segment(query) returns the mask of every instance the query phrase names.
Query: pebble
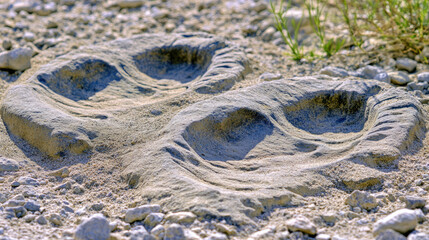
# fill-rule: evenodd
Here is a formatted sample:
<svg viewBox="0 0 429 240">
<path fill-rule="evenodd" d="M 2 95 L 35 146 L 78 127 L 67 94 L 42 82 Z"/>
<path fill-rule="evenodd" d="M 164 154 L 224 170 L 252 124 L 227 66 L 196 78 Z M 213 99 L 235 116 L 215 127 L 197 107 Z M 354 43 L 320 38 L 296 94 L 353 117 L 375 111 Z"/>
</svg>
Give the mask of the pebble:
<svg viewBox="0 0 429 240">
<path fill-rule="evenodd" d="M 95 211 L 99 211 L 103 210 L 104 206 L 104 204 L 102 203 L 94 203 L 96 204 L 92 204 L 90 208 L 90 209 Z"/>
<path fill-rule="evenodd" d="M 348 77 L 349 75 L 348 71 L 345 70 L 345 69 L 337 67 L 327 66 L 329 67 L 325 67 L 320 70 L 319 74 L 327 75 L 333 77 Z"/>
<path fill-rule="evenodd" d="M 154 238 L 160 239 L 164 239 L 165 231 L 165 230 L 164 226 L 160 225 L 158 225 L 152 229 L 150 233 L 152 233 L 150 234 L 156 237 Z"/>
<path fill-rule="evenodd" d="M 62 168 L 61 168 L 57 170 L 53 171 L 48 174 L 50 176 L 54 176 L 64 178 L 68 177 L 70 175 L 70 171 L 69 168 L 65 167 L 64 167 Z"/>
<path fill-rule="evenodd" d="M 41 184 L 35 179 L 30 177 L 24 176 L 19 178 L 18 179 L 18 183 L 19 181 L 20 185 L 27 185 L 34 186 L 38 186 Z"/>
<path fill-rule="evenodd" d="M 417 75 L 417 80 L 420 82 L 429 82 L 429 72 L 424 72 Z"/>
<path fill-rule="evenodd" d="M 164 214 L 162 213 L 150 213 L 149 216 L 148 214 L 144 220 L 145 227 L 146 226 L 152 228 L 159 224 L 164 218 Z"/>
<path fill-rule="evenodd" d="M 55 214 L 50 214 L 49 218 L 48 216 L 49 222 L 50 222 L 56 226 L 62 226 L 62 222 L 61 217 L 60 215 L 53 213 Z"/>
<path fill-rule="evenodd" d="M 429 83 L 427 82 L 421 82 L 417 83 L 415 82 L 411 82 L 407 84 L 407 90 L 409 91 L 413 91 L 417 90 L 422 91 L 429 86 Z"/>
<path fill-rule="evenodd" d="M 0 157 L 0 171 L 18 171 L 19 169 L 19 163 L 14 160 L 2 157 Z"/>
<path fill-rule="evenodd" d="M 385 70 L 381 68 L 376 66 L 371 66 L 369 65 L 362 68 L 358 69 L 356 73 L 351 73 L 350 75 L 356 76 L 358 77 L 362 77 L 366 79 L 372 79 L 385 82 L 388 83 L 390 83 L 390 79 L 388 75 L 385 71 Z"/>
<path fill-rule="evenodd" d="M 391 83 L 396 84 L 394 85 L 404 86 L 408 84 L 408 83 L 412 81 L 409 77 L 408 74 L 402 71 L 397 71 L 399 72 L 392 72 L 388 73 L 389 77 L 390 77 Z"/>
<path fill-rule="evenodd" d="M 10 40 L 6 39 L 4 41 L 3 39 L 2 45 L 3 49 L 7 51 L 11 50 L 13 45 L 12 46 L 12 42 Z"/>
<path fill-rule="evenodd" d="M 396 68 L 399 70 L 405 70 L 409 72 L 413 72 L 415 71 L 417 66 L 417 62 L 411 59 L 407 58 L 401 58 L 396 60 Z"/>
<path fill-rule="evenodd" d="M 34 212 L 36 211 L 40 211 L 40 207 L 41 207 L 39 203 L 35 201 L 31 200 L 27 201 L 24 205 L 24 206 L 28 211 L 32 211 Z"/>
<path fill-rule="evenodd" d="M 196 218 L 196 215 L 191 212 L 178 212 L 176 213 L 171 213 L 167 214 L 165 218 L 167 222 L 182 224 L 190 224 L 194 222 Z"/>
<path fill-rule="evenodd" d="M 325 213 L 320 215 L 323 220 L 329 225 L 332 226 L 337 222 L 339 218 L 337 214 L 333 212 L 327 212 L 329 213 Z"/>
<path fill-rule="evenodd" d="M 161 208 L 160 205 L 154 204 L 150 204 L 152 205 L 143 205 L 139 207 L 128 209 L 125 214 L 124 221 L 127 223 L 134 223 L 132 222 L 143 220 L 148 214 L 153 213 L 160 212 Z"/>
<path fill-rule="evenodd" d="M 330 240 L 331 238 L 331 236 L 327 234 L 318 234 L 315 239 L 318 240 Z"/>
<path fill-rule="evenodd" d="M 228 235 L 236 235 L 237 233 L 237 232 L 234 226 L 232 226 L 220 223 L 217 223 L 215 226 L 217 231 L 223 233 L 227 234 Z"/>
<path fill-rule="evenodd" d="M 273 226 L 272 228 L 268 228 L 255 232 L 250 235 L 248 240 L 253 239 L 266 239 L 273 238 L 275 230 L 275 229 Z"/>
<path fill-rule="evenodd" d="M 410 209 L 423 208 L 426 204 L 426 199 L 421 197 L 415 196 L 406 196 L 404 200 L 405 204 L 406 204 L 406 208 Z"/>
<path fill-rule="evenodd" d="M 41 225 L 46 225 L 48 222 L 44 216 L 42 215 L 41 215 L 36 218 L 36 222 Z"/>
<path fill-rule="evenodd" d="M 420 232 L 414 231 L 413 232 L 409 234 L 407 240 L 429 240 L 429 234 L 424 233 Z"/>
<path fill-rule="evenodd" d="M 276 74 L 268 72 L 264 72 L 266 73 L 261 74 L 259 77 L 260 80 L 267 81 L 277 80 L 282 78 L 282 75 L 280 74 Z"/>
<path fill-rule="evenodd" d="M 5 210 L 6 212 L 13 213 L 15 217 L 20 218 L 24 217 L 27 213 L 27 211 L 23 206 L 19 206 L 17 207 L 6 207 Z"/>
<path fill-rule="evenodd" d="M 78 185 L 74 185 L 72 188 L 72 192 L 75 194 L 83 194 L 85 190 L 82 186 Z"/>
<path fill-rule="evenodd" d="M 21 71 L 27 69 L 31 67 L 31 63 L 30 61 L 33 55 L 33 50 L 29 48 L 19 48 L 9 51 L 0 53 L 0 68 L 8 69 L 17 71 Z"/>
<path fill-rule="evenodd" d="M 297 216 L 297 217 L 287 220 L 286 223 L 285 223 L 289 230 L 293 232 L 298 231 L 309 234 L 310 235 L 315 235 L 317 232 L 316 226 L 307 218 L 303 216 Z"/>
<path fill-rule="evenodd" d="M 35 220 L 36 216 L 37 215 L 31 214 L 26 215 L 23 219 L 25 222 L 29 223 Z"/>
<path fill-rule="evenodd" d="M 376 240 L 407 240 L 407 238 L 403 235 L 393 230 L 389 229 L 387 229 L 387 230 L 380 233 L 376 238 Z"/>
<path fill-rule="evenodd" d="M 164 240 L 186 240 L 183 227 L 178 224 L 174 223 L 173 223 L 166 228 L 165 233 Z"/>
<path fill-rule="evenodd" d="M 141 7 L 144 3 L 144 1 L 142 0 L 118 0 L 116 4 L 121 8 L 132 8 Z"/>
<path fill-rule="evenodd" d="M 23 39 L 28 42 L 34 42 L 35 38 L 35 34 L 31 32 L 25 32 L 23 36 Z"/>
<path fill-rule="evenodd" d="M 405 233 L 415 229 L 417 225 L 418 221 L 417 215 L 416 215 L 415 211 L 408 209 L 400 209 L 381 219 L 374 224 L 374 228 L 373 232 L 375 236 L 386 230 L 391 229 L 401 233 Z"/>
<path fill-rule="evenodd" d="M 370 210 L 374 208 L 378 205 L 376 198 L 372 195 L 367 192 L 358 190 L 355 190 L 348 196 L 345 202 L 348 205 L 352 207 L 358 207 L 362 208 L 366 210 Z"/>
<path fill-rule="evenodd" d="M 75 235 L 75 240 L 91 240 L 95 239 L 100 240 L 106 240 L 109 238 L 110 232 L 109 221 L 101 214 L 94 214 L 89 218 L 85 220 L 76 228 Z"/>
</svg>

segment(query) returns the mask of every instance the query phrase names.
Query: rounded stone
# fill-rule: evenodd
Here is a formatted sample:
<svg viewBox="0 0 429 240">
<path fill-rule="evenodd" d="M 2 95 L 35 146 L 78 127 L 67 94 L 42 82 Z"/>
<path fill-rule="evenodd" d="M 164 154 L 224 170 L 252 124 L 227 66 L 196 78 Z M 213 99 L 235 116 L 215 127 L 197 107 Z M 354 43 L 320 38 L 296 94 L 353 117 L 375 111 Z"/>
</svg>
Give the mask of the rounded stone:
<svg viewBox="0 0 429 240">
<path fill-rule="evenodd" d="M 384 231 L 388 229 L 394 230 L 401 233 L 406 233 L 415 229 L 418 223 L 418 218 L 415 211 L 407 209 L 402 209 L 394 212 L 382 219 L 376 222 L 374 226 L 374 235 L 377 235 Z"/>
<path fill-rule="evenodd" d="M 75 232 L 75 240 L 91 240 L 95 239 L 102 240 L 107 240 L 109 237 L 110 233 L 110 229 L 108 220 L 101 214 L 94 214 L 89 218 L 83 221 L 77 228 Z"/>
</svg>

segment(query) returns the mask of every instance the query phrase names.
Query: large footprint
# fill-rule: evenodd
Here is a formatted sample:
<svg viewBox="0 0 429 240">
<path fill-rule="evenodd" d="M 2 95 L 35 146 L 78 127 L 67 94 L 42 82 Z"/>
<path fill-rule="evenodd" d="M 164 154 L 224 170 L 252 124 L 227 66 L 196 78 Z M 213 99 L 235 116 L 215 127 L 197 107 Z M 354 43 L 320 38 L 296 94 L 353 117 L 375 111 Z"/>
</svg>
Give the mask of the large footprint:
<svg viewBox="0 0 429 240">
<path fill-rule="evenodd" d="M 156 199 L 173 209 L 189 209 L 201 215 L 229 218 L 239 222 L 258 215 L 268 208 L 291 204 L 302 195 L 318 193 L 327 187 L 342 182 L 351 188 L 361 188 L 376 183 L 371 177 L 377 173 L 376 166 L 390 164 L 417 140 L 423 136 L 425 131 L 424 119 L 420 103 L 406 92 L 376 81 L 331 81 L 314 78 L 272 81 L 237 91 L 225 93 L 208 100 L 196 103 L 176 115 L 165 129 L 165 137 L 128 155 L 130 165 L 125 173 L 129 177 L 130 183 L 139 186 L 149 199 Z M 344 172 L 336 176 L 335 168 Z"/>
<path fill-rule="evenodd" d="M 148 34 L 78 49 L 56 59 L 41 68 L 23 84 L 11 87 L 5 96 L 1 110 L 3 120 L 10 132 L 22 138 L 43 152 L 53 157 L 63 156 L 69 153 L 78 154 L 92 149 L 91 139 L 97 135 L 89 127 L 96 121 L 107 117 L 103 114 L 107 110 L 158 101 L 170 96 L 188 91 L 196 91 L 204 94 L 221 92 L 233 86 L 235 82 L 241 80 L 247 68 L 247 61 L 243 53 L 236 48 L 228 45 L 224 40 L 204 33 L 189 34 Z"/>
</svg>

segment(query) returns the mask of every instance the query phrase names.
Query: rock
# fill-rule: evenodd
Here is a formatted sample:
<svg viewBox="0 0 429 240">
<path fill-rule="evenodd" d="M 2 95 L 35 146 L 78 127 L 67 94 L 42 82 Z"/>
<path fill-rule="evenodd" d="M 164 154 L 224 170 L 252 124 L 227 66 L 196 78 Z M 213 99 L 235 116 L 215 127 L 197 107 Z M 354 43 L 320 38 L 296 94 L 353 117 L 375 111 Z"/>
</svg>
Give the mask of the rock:
<svg viewBox="0 0 429 240">
<path fill-rule="evenodd" d="M 4 41 L 3 39 L 2 45 L 3 49 L 7 51 L 11 50 L 12 48 L 12 42 L 10 40 L 6 39 Z"/>
<path fill-rule="evenodd" d="M 5 212 L 13 213 L 16 218 L 20 218 L 24 217 L 27 213 L 27 211 L 24 207 L 20 206 L 16 206 L 18 207 L 7 207 L 5 208 Z"/>
<path fill-rule="evenodd" d="M 22 71 L 31 67 L 31 63 L 30 61 L 33 55 L 33 50 L 29 48 L 20 48 L 9 51 L 0 53 L 0 68 L 13 70 L 18 71 Z"/>
<path fill-rule="evenodd" d="M 63 225 L 62 222 L 61 216 L 57 214 L 53 213 L 54 214 L 50 214 L 48 218 L 51 223 L 56 226 L 61 226 Z"/>
<path fill-rule="evenodd" d="M 144 220 L 145 227 L 146 226 L 152 228 L 159 224 L 164 218 L 164 214 L 162 213 L 149 213 Z"/>
<path fill-rule="evenodd" d="M 36 218 L 36 222 L 41 225 L 46 225 L 48 222 L 44 216 L 42 215 L 41 215 Z"/>
<path fill-rule="evenodd" d="M 160 239 L 164 239 L 165 231 L 165 230 L 164 226 L 160 225 L 158 225 L 152 229 L 151 232 L 151 236 L 152 234 L 155 238 Z"/>
<path fill-rule="evenodd" d="M 171 213 L 167 214 L 165 218 L 167 222 L 182 224 L 190 224 L 194 222 L 196 218 L 196 215 L 191 212 L 178 212 L 176 213 Z"/>
<path fill-rule="evenodd" d="M 417 80 L 420 82 L 429 82 L 429 72 L 424 72 L 417 75 Z"/>
<path fill-rule="evenodd" d="M 70 171 L 68 167 L 65 167 L 61 168 L 57 170 L 53 171 L 48 174 L 50 176 L 54 176 L 64 178 L 68 177 L 70 175 Z"/>
<path fill-rule="evenodd" d="M 94 214 L 89 218 L 83 221 L 76 229 L 74 239 L 77 240 L 91 240 L 95 239 L 100 240 L 105 240 L 109 239 L 110 231 L 109 225 L 109 221 L 101 214 Z"/>
<path fill-rule="evenodd" d="M 184 229 L 178 224 L 173 223 L 167 227 L 165 231 L 164 240 L 185 240 L 186 238 L 185 239 Z"/>
<path fill-rule="evenodd" d="M 74 185 L 72 188 L 72 192 L 75 194 L 83 194 L 85 190 L 84 189 L 82 186 L 78 185 Z"/>
<path fill-rule="evenodd" d="M 273 27 L 268 27 L 261 35 L 262 40 L 265 42 L 270 42 L 273 38 L 274 34 L 276 33 L 276 29 Z"/>
<path fill-rule="evenodd" d="M 322 74 L 327 75 L 333 77 L 348 77 L 349 75 L 348 71 L 345 70 L 345 69 L 337 67 L 327 66 L 329 67 L 325 67 L 320 70 L 319 74 Z"/>
<path fill-rule="evenodd" d="M 426 88 L 428 87 L 428 82 L 421 82 L 417 83 L 415 82 L 411 82 L 407 84 L 407 90 L 409 91 L 413 91 L 417 90 L 422 91 Z"/>
<path fill-rule="evenodd" d="M 407 85 L 408 83 L 412 81 L 408 76 L 408 74 L 404 72 L 400 71 L 396 72 L 392 72 L 388 73 L 389 77 L 390 77 L 391 83 L 396 85 L 403 86 Z"/>
<path fill-rule="evenodd" d="M 72 185 L 72 184 L 69 180 L 68 182 L 58 185 L 55 187 L 54 188 L 56 191 L 64 189 L 68 190 L 71 189 Z"/>
<path fill-rule="evenodd" d="M 385 71 L 385 70 L 379 67 L 375 66 L 366 66 L 357 70 L 357 75 L 364 78 L 368 79 L 372 79 L 388 83 L 390 83 L 390 79 L 388 75 Z"/>
<path fill-rule="evenodd" d="M 208 236 L 203 239 L 205 240 L 228 240 L 228 238 L 225 234 L 219 233 L 214 233 L 212 234 L 211 234 Z"/>
<path fill-rule="evenodd" d="M 252 239 L 252 240 L 265 239 L 269 239 L 274 237 L 275 229 L 274 227 L 270 228 L 267 228 L 253 233 L 249 236 L 249 240 Z"/>
<path fill-rule="evenodd" d="M 282 78 L 282 75 L 280 74 L 276 74 L 268 72 L 266 72 L 262 74 L 259 77 L 260 80 L 269 81 L 276 80 Z"/>
<path fill-rule="evenodd" d="M 128 223 L 134 223 L 132 222 L 143 220 L 147 215 L 151 213 L 155 213 L 160 212 L 161 208 L 160 206 L 156 204 L 151 204 L 153 205 L 143 205 L 139 207 L 133 208 L 127 210 L 124 219 L 124 221 Z"/>
<path fill-rule="evenodd" d="M 367 192 L 356 190 L 355 190 L 348 196 L 345 203 L 350 206 L 353 207 L 360 207 L 367 210 L 370 210 L 374 208 L 378 205 L 376 198 L 372 195 Z"/>
<path fill-rule="evenodd" d="M 418 221 L 415 211 L 407 209 L 402 209 L 394 212 L 380 220 L 377 221 L 374 225 L 374 229 L 373 231 L 374 235 L 377 235 L 384 231 L 388 229 L 391 229 L 401 233 L 406 233 L 410 231 L 414 230 L 417 225 Z"/>
<path fill-rule="evenodd" d="M 398 70 L 405 70 L 409 72 L 413 72 L 415 71 L 417 66 L 417 62 L 411 59 L 407 58 L 401 58 L 396 60 L 396 66 Z"/>
<path fill-rule="evenodd" d="M 220 223 L 218 223 L 214 226 L 216 226 L 216 230 L 219 232 L 224 233 L 231 236 L 237 234 L 237 232 L 234 226 L 224 224 Z"/>
<path fill-rule="evenodd" d="M 34 211 L 32 212 L 39 211 L 40 211 L 40 204 L 38 202 L 31 200 L 27 201 L 24 205 L 24 207 L 29 211 Z"/>
<path fill-rule="evenodd" d="M 410 209 L 423 208 L 426 204 L 426 199 L 421 197 L 415 196 L 406 196 L 404 200 L 405 204 L 406 204 L 406 208 Z"/>
<path fill-rule="evenodd" d="M 0 171 L 18 171 L 19 169 L 19 163 L 14 160 L 2 157 L 0 157 Z"/>
<path fill-rule="evenodd" d="M 132 229 L 131 230 L 130 240 L 156 240 L 156 238 L 147 232 L 145 228 L 142 226 L 138 226 Z"/>
<path fill-rule="evenodd" d="M 285 223 L 289 230 L 293 232 L 298 231 L 311 235 L 315 235 L 317 232 L 316 226 L 307 218 L 303 216 L 299 216 L 288 220 Z"/>
<path fill-rule="evenodd" d="M 202 239 L 198 234 L 191 230 L 187 229 L 184 230 L 185 238 L 187 240 L 202 240 Z"/>
<path fill-rule="evenodd" d="M 41 184 L 35 179 L 30 177 L 24 176 L 18 178 L 18 183 L 19 181 L 20 185 L 27 185 L 34 186 L 38 186 Z"/>
<path fill-rule="evenodd" d="M 102 203 L 95 203 L 91 205 L 90 209 L 95 211 L 99 211 L 103 210 L 104 206 L 104 204 Z"/>
<path fill-rule="evenodd" d="M 25 222 L 29 223 L 35 220 L 36 219 L 36 215 L 32 214 L 30 214 L 26 215 L 23 219 Z"/>
<path fill-rule="evenodd" d="M 393 230 L 389 229 L 387 229 L 379 234 L 376 238 L 376 240 L 407 240 L 407 238 L 403 235 Z"/>
<path fill-rule="evenodd" d="M 328 225 L 333 226 L 339 219 L 338 215 L 336 213 L 332 212 L 327 212 L 329 213 L 324 213 L 320 215 L 321 217 Z"/>
<path fill-rule="evenodd" d="M 25 32 L 23 36 L 23 39 L 28 42 L 34 42 L 35 38 L 35 34 L 31 32 Z"/>
<path fill-rule="evenodd" d="M 425 214 L 424 214 L 422 209 L 415 209 L 414 211 L 417 217 L 418 223 L 424 223 L 422 222 L 426 221 L 426 217 Z"/>
<path fill-rule="evenodd" d="M 143 0 L 118 0 L 113 2 L 109 4 L 112 6 L 116 6 L 115 5 L 120 7 L 121 8 L 134 8 L 143 6 L 144 2 Z"/>
<path fill-rule="evenodd" d="M 315 239 L 318 240 L 331 240 L 331 236 L 327 234 L 318 234 Z"/>
<path fill-rule="evenodd" d="M 429 234 L 424 233 L 415 231 L 414 231 L 408 235 L 407 240 L 429 240 Z"/>
</svg>

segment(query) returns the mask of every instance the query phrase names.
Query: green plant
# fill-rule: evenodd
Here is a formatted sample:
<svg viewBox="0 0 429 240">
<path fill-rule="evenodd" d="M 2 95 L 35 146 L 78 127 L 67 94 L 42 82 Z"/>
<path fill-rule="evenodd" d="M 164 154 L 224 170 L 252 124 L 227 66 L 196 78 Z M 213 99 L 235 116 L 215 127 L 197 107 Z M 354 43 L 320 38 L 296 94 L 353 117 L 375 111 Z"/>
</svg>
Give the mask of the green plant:
<svg viewBox="0 0 429 240">
<path fill-rule="evenodd" d="M 309 17 L 310 22 L 313 30 L 319 39 L 321 46 L 327 57 L 331 56 L 338 52 L 344 45 L 346 39 L 332 39 L 334 38 L 327 39 L 325 29 L 324 23 L 322 23 L 322 19 L 326 20 L 327 14 L 326 12 L 322 15 L 325 9 L 326 4 L 319 0 L 307 0 L 305 4 Z"/>
<path fill-rule="evenodd" d="M 362 0 L 358 1 L 352 0 L 338 0 L 337 5 L 341 11 L 346 24 L 348 27 L 350 35 L 356 45 L 361 46 L 363 37 L 370 37 L 379 39 L 385 41 L 389 48 L 388 50 L 408 52 L 410 51 L 419 54 L 424 46 L 429 44 L 429 0 Z"/>
<path fill-rule="evenodd" d="M 271 12 L 273 13 L 275 21 L 275 27 L 280 33 L 283 40 L 288 46 L 290 48 L 291 52 L 292 59 L 297 60 L 302 60 L 305 56 L 303 47 L 300 46 L 298 37 L 302 22 L 302 18 L 297 22 L 293 19 L 291 19 L 292 30 L 288 24 L 289 19 L 285 18 L 283 8 L 284 4 L 284 0 L 281 0 L 280 5 L 277 11 L 275 4 L 270 0 Z M 293 36 L 291 35 L 293 29 Z"/>
</svg>

